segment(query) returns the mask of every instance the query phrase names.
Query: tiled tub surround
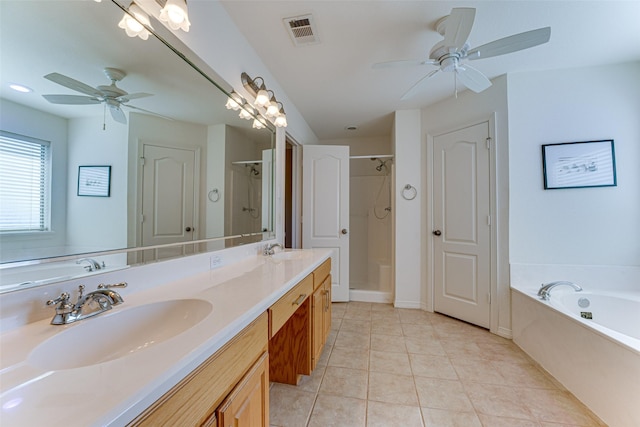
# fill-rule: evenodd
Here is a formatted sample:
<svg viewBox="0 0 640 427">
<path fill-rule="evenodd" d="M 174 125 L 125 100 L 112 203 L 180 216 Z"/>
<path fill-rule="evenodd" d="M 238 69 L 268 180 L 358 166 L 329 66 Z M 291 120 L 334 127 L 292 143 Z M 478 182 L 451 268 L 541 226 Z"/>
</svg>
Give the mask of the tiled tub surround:
<svg viewBox="0 0 640 427">
<path fill-rule="evenodd" d="M 509 340 L 494 335 L 485 330 L 445 316 L 419 310 L 397 309 L 387 304 L 352 302 L 333 304 L 332 332 L 316 371 L 296 387 L 272 383 L 270 395 L 270 424 L 277 427 L 336 426 L 344 427 L 375 426 L 541 427 L 600 426 L 605 425 L 573 396 Z"/>
<path fill-rule="evenodd" d="M 48 324 L 55 311 L 43 303 L 48 299 L 55 297 L 62 291 L 73 291 L 74 302 L 77 283 L 73 282 L 7 294 L 0 297 L 4 331 L 0 338 L 0 383 L 2 387 L 0 420 L 2 425 L 31 426 L 61 422 L 68 426 L 84 426 L 124 425 L 149 406 L 250 323 L 329 256 L 328 250 L 310 250 L 310 256 L 297 259 L 277 260 L 257 254 L 254 248 L 250 256 L 231 262 L 227 253 L 224 260 L 198 256 L 191 259 L 132 268 L 124 272 L 100 276 L 100 282 L 113 283 L 125 280 L 130 284 L 121 293 L 126 302 L 99 316 L 66 326 L 53 326 Z M 162 301 L 188 298 L 205 300 L 213 306 L 212 310 L 200 323 L 183 333 L 130 355 L 103 363 L 79 368 L 48 371 L 28 363 L 29 355 L 38 344 L 62 331 L 70 330 L 79 325 L 87 326 L 101 316 L 111 316 L 141 305 Z M 216 265 L 229 264 L 212 270 L 202 269 L 202 261 Z M 88 290 L 94 290 L 98 284 L 85 281 Z M 82 342 L 77 346 L 86 346 L 92 343 Z M 65 358 L 63 353 L 51 358 Z"/>
<path fill-rule="evenodd" d="M 536 265 L 511 265 L 512 295 L 512 322 L 514 341 L 519 346 L 592 410 L 611 427 L 624 427 L 640 425 L 640 345 L 640 340 L 625 336 L 580 318 L 575 314 L 558 310 L 563 307 L 559 302 L 564 298 L 581 295 L 588 297 L 590 293 L 615 294 L 624 295 L 637 300 L 640 295 L 640 267 Z M 552 290 L 550 302 L 541 301 L 535 296 L 540 284 L 556 280 L 567 280 L 580 284 L 584 290 L 574 295 L 564 295 L 575 292 L 566 286 Z M 626 313 L 628 325 L 639 329 L 638 312 Z M 599 315 L 594 308 L 593 314 L 594 318 Z M 614 314 L 621 315 L 621 308 Z"/>
</svg>

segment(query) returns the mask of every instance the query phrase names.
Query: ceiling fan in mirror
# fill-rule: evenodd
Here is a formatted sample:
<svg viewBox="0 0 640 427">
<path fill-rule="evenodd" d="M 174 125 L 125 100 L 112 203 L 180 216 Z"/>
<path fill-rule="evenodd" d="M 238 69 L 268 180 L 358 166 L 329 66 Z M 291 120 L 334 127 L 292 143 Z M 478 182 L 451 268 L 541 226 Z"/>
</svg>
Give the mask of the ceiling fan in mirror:
<svg viewBox="0 0 640 427">
<path fill-rule="evenodd" d="M 548 42 L 550 38 L 551 27 L 541 28 L 513 35 L 493 41 L 472 49 L 467 41 L 474 23 L 476 8 L 453 8 L 451 14 L 440 19 L 436 25 L 436 30 L 445 38 L 433 46 L 427 59 L 391 61 L 373 64 L 373 69 L 403 66 L 432 65 L 439 67 L 424 76 L 409 89 L 400 99 L 405 100 L 413 96 L 428 79 L 441 71 L 453 73 L 457 84 L 458 80 L 465 86 L 475 92 L 481 92 L 491 86 L 490 80 L 478 70 L 468 65 L 467 61 L 482 59 L 506 54 L 530 48 Z"/>
<path fill-rule="evenodd" d="M 112 81 L 110 85 L 100 85 L 95 88 L 72 78 L 59 73 L 51 73 L 44 76 L 46 79 L 70 89 L 85 95 L 74 95 L 56 94 L 42 95 L 46 100 L 53 104 L 76 105 L 87 105 L 104 104 L 105 109 L 108 107 L 112 117 L 118 123 L 127 124 L 127 119 L 121 107 L 133 109 L 171 120 L 170 118 L 136 106 L 129 104 L 131 100 L 153 96 L 154 95 L 142 92 L 136 93 L 130 93 L 118 87 L 116 83 L 120 81 L 126 76 L 126 72 L 119 69 L 107 67 L 103 71 L 107 78 Z"/>
</svg>

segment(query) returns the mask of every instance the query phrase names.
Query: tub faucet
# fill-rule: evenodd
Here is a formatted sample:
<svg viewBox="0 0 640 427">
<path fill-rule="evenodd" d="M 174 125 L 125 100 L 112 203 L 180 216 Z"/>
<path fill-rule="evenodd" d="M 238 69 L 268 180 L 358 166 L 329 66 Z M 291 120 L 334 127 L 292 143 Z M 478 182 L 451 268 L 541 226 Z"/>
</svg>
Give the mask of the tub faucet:
<svg viewBox="0 0 640 427">
<path fill-rule="evenodd" d="M 114 306 L 122 303 L 123 299 L 116 291 L 107 288 L 112 287 L 126 287 L 126 282 L 113 285 L 103 285 L 98 289 L 84 295 L 85 285 L 79 285 L 79 293 L 77 302 L 74 304 L 70 302 L 70 293 L 64 292 L 57 298 L 46 302 L 47 305 L 53 305 L 58 304 L 56 307 L 56 313 L 51 321 L 51 325 L 64 325 L 88 318 L 109 310 Z"/>
<path fill-rule="evenodd" d="M 76 264 L 80 264 L 84 262 L 88 262 L 90 264 L 84 267 L 87 271 L 91 272 L 95 270 L 99 270 L 104 267 L 105 267 L 104 262 L 101 266 L 98 262 L 91 258 L 83 258 L 76 261 Z"/>
<path fill-rule="evenodd" d="M 541 300 L 549 300 L 550 296 L 550 292 L 554 287 L 562 285 L 567 285 L 572 287 L 576 292 L 582 291 L 582 288 L 578 285 L 572 282 L 566 281 L 556 281 L 545 284 L 542 284 L 537 294 Z"/>
<path fill-rule="evenodd" d="M 277 243 L 267 244 L 265 247 L 263 253 L 263 255 L 267 256 L 276 254 L 275 253 L 275 248 L 277 247 L 281 247 L 279 248 L 283 249 L 282 245 L 276 242 Z"/>
</svg>

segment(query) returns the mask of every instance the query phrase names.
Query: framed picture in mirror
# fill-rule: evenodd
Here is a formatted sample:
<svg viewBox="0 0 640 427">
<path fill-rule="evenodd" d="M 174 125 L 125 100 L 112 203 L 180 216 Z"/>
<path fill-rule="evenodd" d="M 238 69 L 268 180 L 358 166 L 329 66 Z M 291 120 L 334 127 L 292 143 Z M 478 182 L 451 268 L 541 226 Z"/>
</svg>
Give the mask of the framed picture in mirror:
<svg viewBox="0 0 640 427">
<path fill-rule="evenodd" d="M 77 195 L 80 196 L 105 197 L 110 197 L 110 184 L 111 166 L 79 166 L 78 177 Z"/>
<path fill-rule="evenodd" d="M 614 146 L 614 140 L 593 141 L 562 143 L 542 145 L 542 154 L 544 178 L 544 189 L 556 189 L 617 186 Z"/>
</svg>

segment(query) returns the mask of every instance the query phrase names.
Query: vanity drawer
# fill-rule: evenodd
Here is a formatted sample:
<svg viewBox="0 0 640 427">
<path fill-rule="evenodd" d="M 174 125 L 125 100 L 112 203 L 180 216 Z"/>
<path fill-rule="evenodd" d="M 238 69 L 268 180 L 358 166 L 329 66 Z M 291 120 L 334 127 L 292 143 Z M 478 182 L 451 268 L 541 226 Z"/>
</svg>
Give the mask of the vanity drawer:
<svg viewBox="0 0 640 427">
<path fill-rule="evenodd" d="M 314 290 L 318 288 L 324 281 L 326 277 L 330 274 L 331 270 L 331 257 L 325 261 L 318 267 L 314 270 L 313 274 L 314 278 Z"/>
<path fill-rule="evenodd" d="M 270 338 L 274 336 L 306 299 L 312 294 L 314 281 L 313 278 L 313 274 L 306 277 L 287 293 L 269 308 L 270 334 Z"/>
</svg>

